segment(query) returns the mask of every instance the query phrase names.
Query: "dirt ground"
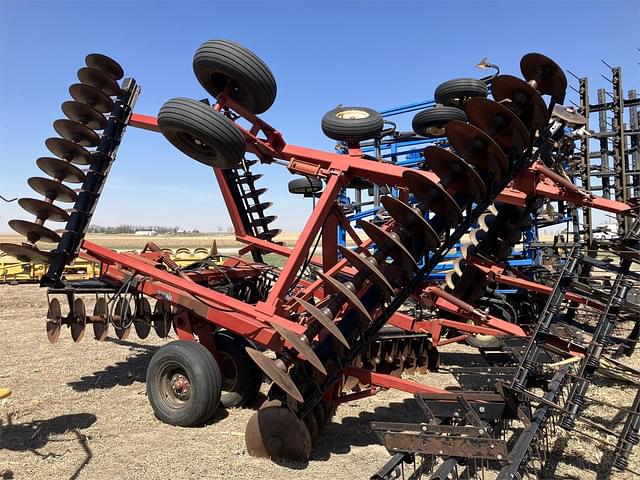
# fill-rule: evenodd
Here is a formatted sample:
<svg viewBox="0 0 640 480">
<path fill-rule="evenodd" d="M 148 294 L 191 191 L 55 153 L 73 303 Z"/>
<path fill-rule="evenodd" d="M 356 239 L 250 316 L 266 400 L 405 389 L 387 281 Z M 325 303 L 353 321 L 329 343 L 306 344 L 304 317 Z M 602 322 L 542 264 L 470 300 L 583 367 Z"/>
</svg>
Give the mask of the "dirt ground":
<svg viewBox="0 0 640 480">
<path fill-rule="evenodd" d="M 129 341 L 120 341 L 112 337 L 102 343 L 94 341 L 89 330 L 81 344 L 74 344 L 65 329 L 58 344 L 50 345 L 45 337 L 46 293 L 34 285 L 0 285 L 0 386 L 12 387 L 14 394 L 0 404 L 0 479 L 90 479 L 123 478 L 129 479 L 202 478 L 352 479 L 368 478 L 390 457 L 369 428 L 371 420 L 420 421 L 422 417 L 409 395 L 392 391 L 341 406 L 316 446 L 309 463 L 278 463 L 250 457 L 246 452 L 243 437 L 245 424 L 261 400 L 253 408 L 221 410 L 210 424 L 201 428 L 182 428 L 165 425 L 155 418 L 146 398 L 145 373 L 147 363 L 162 340 L 151 337 L 139 344 L 133 333 Z M 552 440 L 550 462 L 553 474 L 550 478 L 605 479 L 611 458 L 600 445 L 575 433 L 565 433 Z M 615 386 L 602 379 L 600 389 L 593 396 L 620 405 L 630 406 L 634 396 L 633 388 Z M 442 363 L 446 366 L 473 365 L 477 358 L 471 349 L 460 346 L 442 347 Z M 618 431 L 624 419 L 608 408 L 596 406 L 587 409 L 588 417 Z M 428 384 L 443 387 L 457 384 L 451 374 L 444 372 L 413 378 Z M 631 460 L 631 468 L 640 470 L 637 449 Z M 618 473 L 610 478 L 635 478 L 631 473 Z M 598 431 L 583 428 L 592 435 L 604 438 Z"/>
</svg>

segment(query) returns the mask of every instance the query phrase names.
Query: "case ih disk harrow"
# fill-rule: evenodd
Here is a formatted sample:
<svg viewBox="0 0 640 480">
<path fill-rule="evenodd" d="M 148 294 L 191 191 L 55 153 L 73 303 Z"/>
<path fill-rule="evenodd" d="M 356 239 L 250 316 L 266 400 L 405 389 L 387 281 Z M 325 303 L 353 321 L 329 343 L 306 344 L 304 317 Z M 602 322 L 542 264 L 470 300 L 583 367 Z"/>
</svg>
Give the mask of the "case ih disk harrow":
<svg viewBox="0 0 640 480">
<path fill-rule="evenodd" d="M 253 401 L 265 374 L 273 381 L 267 399 L 246 425 L 246 445 L 251 455 L 305 459 L 338 404 L 393 387 L 416 395 L 429 419 L 423 424 L 376 425 L 390 451 L 399 453 L 376 475 L 389 479 L 407 459 L 418 465 L 414 475 L 430 472 L 431 478 L 444 478 L 462 465 L 470 477 L 489 461 L 502 478 L 513 478 L 536 467 L 551 417 L 561 415 L 563 428 L 575 428 L 596 370 L 636 380 L 638 373 L 609 358 L 612 345 L 633 351 L 639 328 L 623 340 L 613 335 L 617 321 L 637 321 L 637 305 L 628 302 L 627 293 L 639 276 L 630 269 L 638 259 L 638 223 L 615 250 L 622 260 L 617 266 L 583 254 L 578 244 L 563 262 L 556 280 L 517 273 L 502 263 L 546 197 L 627 216 L 635 214 L 630 205 L 597 197 L 576 187 L 554 168 L 572 154 L 568 145 L 584 123 L 584 117 L 561 106 L 567 85 L 563 71 L 550 59 L 540 54 L 526 54 L 520 63 L 524 79 L 502 74 L 489 79 L 493 101 L 473 78 L 440 95 L 445 103 L 415 116 L 413 128 L 420 134 L 443 133 L 450 148 L 428 147 L 423 167 L 413 170 L 361 154 L 360 142 L 387 136 L 381 115 L 370 109 L 343 106 L 327 113 L 321 124 L 326 135 L 346 144 L 346 156 L 288 144 L 281 133 L 259 117 L 275 100 L 276 84 L 270 69 L 253 53 L 233 42 L 214 40 L 201 45 L 193 60 L 195 76 L 217 103 L 175 97 L 164 104 L 156 118 L 132 113 L 141 88 L 113 60 L 98 54 L 89 55 L 62 109 L 68 118 L 53 122 L 59 136 L 44 142 L 54 156 L 40 158 L 37 165 L 52 178 L 32 177 L 28 184 L 45 199 L 20 199 L 21 206 L 36 216 L 36 221 L 12 220 L 9 225 L 27 238 L 21 245 L 2 244 L 0 248 L 23 261 L 45 262 L 50 266 L 40 285 L 48 288 L 47 336 L 56 342 L 64 324 L 78 342 L 90 323 L 97 340 L 104 340 L 112 327 L 119 338 L 127 338 L 132 328 L 144 339 L 152 328 L 163 338 L 174 329 L 179 339 L 157 350 L 146 373 L 148 397 L 158 418 L 174 425 L 191 426 L 205 423 L 219 406 Z M 90 242 L 84 238 L 127 126 L 160 132 L 180 151 L 213 169 L 242 248 L 252 259 L 229 257 L 221 266 L 208 258 L 184 267 L 151 242 L 141 253 L 118 253 Z M 403 371 L 438 369 L 438 345 L 460 341 L 501 347 L 513 360 L 489 392 L 446 391 L 401 378 Z M 283 167 L 304 177 L 289 188 L 319 199 L 294 248 L 278 244 L 265 194 L 252 167 L 258 163 Z M 380 197 L 387 219 L 358 222 L 365 238 L 348 222 L 338 202 L 341 191 L 360 179 L 394 193 Z M 499 283 L 532 291 L 538 305 L 516 324 L 475 305 Z M 640 399 L 624 410 L 628 418 L 615 450 L 617 467 L 623 468 L 638 437 Z M 470 240 L 443 287 L 428 280 L 428 275 L 469 232 Z M 77 256 L 101 263 L 100 277 L 86 281 L 63 281 L 63 269 Z M 589 281 L 589 273 L 604 270 L 612 279 L 606 288 Z M 509 444 L 501 439 L 515 418 L 525 423 Z M 266 252 L 287 257 L 281 270 L 263 263 Z M 338 244 L 338 225 L 344 229 L 357 246 L 353 251 Z M 47 220 L 66 223 L 61 234 L 43 225 Z M 55 201 L 73 203 L 71 211 L 54 205 Z M 93 312 L 87 311 L 85 299 L 95 297 Z M 50 251 L 38 247 L 40 243 L 56 244 Z M 398 310 L 413 305 L 412 316 Z M 322 256 L 313 256 L 321 240 Z M 76 191 L 64 182 L 82 184 Z M 65 314 L 59 299 L 66 296 Z"/>
</svg>

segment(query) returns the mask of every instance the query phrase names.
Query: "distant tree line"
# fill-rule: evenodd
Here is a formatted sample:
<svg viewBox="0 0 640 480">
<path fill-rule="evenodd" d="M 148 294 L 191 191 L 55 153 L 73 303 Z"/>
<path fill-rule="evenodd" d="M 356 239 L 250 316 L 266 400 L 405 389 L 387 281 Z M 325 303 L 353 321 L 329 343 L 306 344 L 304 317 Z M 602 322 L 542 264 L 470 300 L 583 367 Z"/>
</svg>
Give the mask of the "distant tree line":
<svg viewBox="0 0 640 480">
<path fill-rule="evenodd" d="M 112 226 L 89 225 L 88 233 L 120 234 L 133 234 L 138 231 L 154 231 L 160 234 L 170 234 L 187 233 L 185 230 L 178 227 L 156 226 L 133 225 L 123 224 L 124 225 Z M 191 230 L 188 233 L 200 233 L 196 230 Z"/>
</svg>

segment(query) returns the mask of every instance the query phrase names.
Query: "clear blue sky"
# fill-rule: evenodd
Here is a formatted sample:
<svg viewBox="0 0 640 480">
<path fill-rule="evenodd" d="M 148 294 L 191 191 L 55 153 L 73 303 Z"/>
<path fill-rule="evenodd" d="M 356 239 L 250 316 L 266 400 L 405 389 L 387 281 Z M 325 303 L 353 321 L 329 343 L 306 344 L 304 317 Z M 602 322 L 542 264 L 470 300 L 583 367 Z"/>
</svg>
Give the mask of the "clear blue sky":
<svg viewBox="0 0 640 480">
<path fill-rule="evenodd" d="M 0 0 L 0 194 L 11 197 L 33 196 L 25 179 L 42 174 L 35 164 L 36 157 L 48 155 L 43 140 L 55 134 L 51 122 L 63 117 L 59 105 L 70 97 L 67 90 L 88 52 L 102 52 L 115 58 L 144 88 L 135 111 L 155 115 L 163 102 L 177 95 L 201 99 L 207 95 L 193 76 L 191 63 L 194 50 L 205 40 L 219 38 L 235 40 L 256 52 L 271 67 L 279 86 L 275 105 L 262 116 L 283 132 L 287 142 L 332 150 L 333 143 L 324 137 L 319 126 L 322 115 L 339 103 L 381 108 L 431 98 L 434 87 L 443 81 L 460 76 L 482 76 L 482 72 L 472 67 L 485 55 L 506 73 L 519 75 L 519 58 L 528 51 L 537 51 L 553 57 L 563 68 L 591 78 L 592 89 L 608 85 L 599 75 L 608 71 L 599 60 L 623 67 L 625 88 L 639 88 L 640 5 L 639 1 L 457 2 L 344 1 L 340 2 L 152 2 L 88 1 L 84 2 Z M 230 225 L 212 171 L 176 151 L 161 135 L 129 128 L 94 218 L 94 224 L 111 225 L 124 223 L 176 225 L 210 231 Z M 270 188 L 268 200 L 275 200 L 280 229 L 300 230 L 311 207 L 308 202 L 285 193 L 289 174 L 279 167 L 269 167 L 261 184 Z M 15 204 L 0 203 L 0 232 L 9 230 L 6 223 L 10 218 L 30 218 Z M 404 118 L 401 129 L 410 130 L 410 118 Z"/>
</svg>

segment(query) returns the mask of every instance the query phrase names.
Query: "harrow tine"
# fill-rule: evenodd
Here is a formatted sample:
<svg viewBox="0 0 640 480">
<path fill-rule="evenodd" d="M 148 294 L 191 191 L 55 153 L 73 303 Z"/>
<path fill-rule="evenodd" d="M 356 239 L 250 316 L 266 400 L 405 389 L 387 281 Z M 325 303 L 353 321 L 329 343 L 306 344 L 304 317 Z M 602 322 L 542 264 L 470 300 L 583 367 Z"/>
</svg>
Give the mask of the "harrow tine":
<svg viewBox="0 0 640 480">
<path fill-rule="evenodd" d="M 71 321 L 70 327 L 72 339 L 76 343 L 80 342 L 84 336 L 85 331 L 86 327 L 86 311 L 84 301 L 80 298 L 75 298 L 73 305 L 73 315 Z"/>
<path fill-rule="evenodd" d="M 289 375 L 283 369 L 279 367 L 277 363 L 262 353 L 250 347 L 245 347 L 246 352 L 263 372 L 286 393 L 298 402 L 303 403 L 304 400 L 299 390 Z"/>
<path fill-rule="evenodd" d="M 467 162 L 480 170 L 489 172 L 498 180 L 506 174 L 509 168 L 509 162 L 505 154 L 498 144 L 488 135 L 480 129 L 471 124 L 456 120 L 447 123 L 445 127 L 445 132 L 450 143 L 458 154 Z"/>
<path fill-rule="evenodd" d="M 417 271 L 418 267 L 414 258 L 401 242 L 397 234 L 386 231 L 374 224 L 365 220 L 360 220 L 357 225 L 364 230 L 367 235 L 378 247 L 378 249 L 388 251 L 390 256 L 399 262 L 403 269 L 413 272 Z"/>
<path fill-rule="evenodd" d="M 100 136 L 94 131 L 81 123 L 67 119 L 59 119 L 53 122 L 53 126 L 56 131 L 61 137 L 84 147 L 93 147 L 97 146 L 100 140 Z"/>
<path fill-rule="evenodd" d="M 424 218 L 421 212 L 417 209 L 410 206 L 404 202 L 394 197 L 388 196 L 384 196 L 380 199 L 382 204 L 394 221 L 410 232 L 415 233 L 418 239 L 423 239 L 427 244 L 428 248 L 433 250 L 439 247 L 440 240 L 437 234 L 428 222 Z"/>
<path fill-rule="evenodd" d="M 320 372 L 324 375 L 326 375 L 326 369 L 309 344 L 293 332 L 273 322 L 270 322 L 271 325 L 285 341 L 289 343 L 292 347 L 304 356 L 304 358 Z"/>
<path fill-rule="evenodd" d="M 73 190 L 58 181 L 42 177 L 30 177 L 27 181 L 28 185 L 35 191 L 40 194 L 49 199 L 67 203 L 72 203 L 76 201 L 77 195 Z"/>
<path fill-rule="evenodd" d="M 410 192 L 414 194 L 419 203 L 419 208 L 423 211 L 427 209 L 444 218 L 452 225 L 457 225 L 463 220 L 462 212 L 458 204 L 446 191 L 441 184 L 434 182 L 425 175 L 419 171 L 413 170 L 408 170 L 403 173 L 403 178 Z"/>
<path fill-rule="evenodd" d="M 451 189 L 456 192 L 466 194 L 471 198 L 477 202 L 485 198 L 487 194 L 486 184 L 470 164 L 454 153 L 449 150 L 434 146 L 429 146 L 424 151 L 424 155 L 425 161 L 424 166 L 428 166 L 438 176 L 445 189 Z"/>
<path fill-rule="evenodd" d="M 321 272 L 318 272 L 318 276 L 334 291 L 343 295 L 349 305 L 357 310 L 368 322 L 372 321 L 371 315 L 367 309 L 358 298 L 354 292 L 347 286 L 334 278 Z M 352 285 L 350 281 L 348 284 Z"/>
<path fill-rule="evenodd" d="M 338 245 L 338 250 L 343 257 L 348 260 L 350 264 L 357 268 L 360 271 L 365 271 L 376 279 L 377 283 L 383 286 L 389 296 L 393 296 L 395 293 L 393 288 L 382 272 L 378 268 L 377 263 L 374 257 L 365 257 L 342 245 Z"/>
<path fill-rule="evenodd" d="M 37 166 L 44 172 L 60 182 L 81 183 L 84 181 L 85 176 L 84 172 L 67 161 L 51 157 L 39 157 L 36 161 Z"/>
<path fill-rule="evenodd" d="M 337 325 L 333 322 L 332 318 L 321 309 L 310 303 L 300 298 L 293 299 L 299 304 L 333 336 L 345 346 L 349 349 L 349 344 L 347 340 L 339 329 Z"/>
<path fill-rule="evenodd" d="M 48 307 L 46 327 L 47 337 L 50 343 L 55 343 L 58 341 L 61 329 L 62 321 L 62 317 L 60 304 L 58 298 L 54 298 L 50 300 Z"/>
<path fill-rule="evenodd" d="M 60 159 L 63 159 L 71 163 L 81 165 L 87 165 L 91 163 L 91 153 L 87 150 L 79 145 L 63 138 L 51 137 L 46 140 L 45 144 L 48 150 Z"/>
</svg>

